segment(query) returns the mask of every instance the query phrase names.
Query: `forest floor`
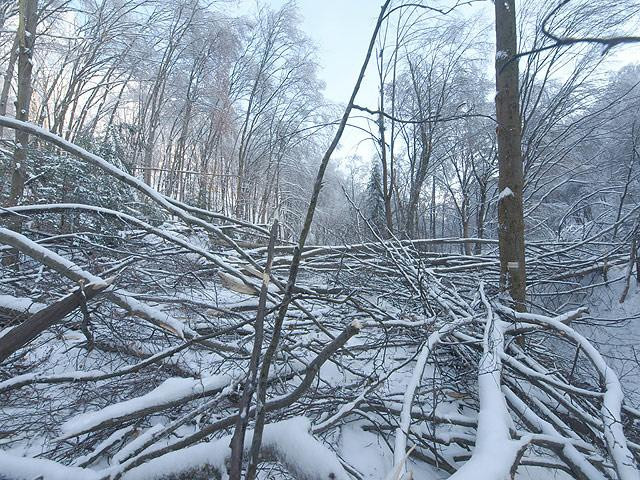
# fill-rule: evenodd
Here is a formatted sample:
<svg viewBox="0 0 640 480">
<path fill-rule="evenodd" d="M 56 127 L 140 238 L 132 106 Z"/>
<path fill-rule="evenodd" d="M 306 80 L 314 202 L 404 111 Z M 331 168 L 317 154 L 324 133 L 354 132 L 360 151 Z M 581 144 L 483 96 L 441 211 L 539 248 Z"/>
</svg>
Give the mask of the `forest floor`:
<svg viewBox="0 0 640 480">
<path fill-rule="evenodd" d="M 418 251 L 399 244 L 391 246 L 321 247 L 304 262 L 295 303 L 284 323 L 280 351 L 272 368 L 268 400 L 283 404 L 268 415 L 265 441 L 277 460 L 267 463 L 259 478 L 288 478 L 282 469 L 327 479 L 317 472 L 328 471 L 340 478 L 385 479 L 403 460 L 405 449 L 414 449 L 406 465 L 416 479 L 446 478 L 472 457 L 491 479 L 490 456 L 477 460 L 473 443 L 483 441 L 481 411 L 498 433 L 504 421 L 504 447 L 527 440 L 538 444 L 529 448 L 517 470 L 516 479 L 572 478 L 543 447 L 551 433 L 535 433 L 540 418 L 547 418 L 576 445 L 575 455 L 607 464 L 605 446 L 585 443 L 591 436 L 601 443 L 607 434 L 599 430 L 596 405 L 564 393 L 567 405 L 549 385 L 585 392 L 602 388 L 585 358 L 575 362 L 574 331 L 584 334 L 619 376 L 627 406 L 638 411 L 640 387 L 637 350 L 640 338 L 640 290 L 633 279 L 625 303 L 619 304 L 622 282 L 596 287 L 583 300 L 590 313 L 573 310 L 564 315 L 518 317 L 500 303 L 504 301 L 492 285 L 498 276 L 490 253 L 481 259 L 481 274 L 475 273 L 479 260 L 455 253 Z M 206 465 L 219 473 L 227 459 L 230 429 L 224 426 L 211 431 L 207 444 L 189 440 L 213 425 L 234 417 L 245 371 L 245 360 L 254 338 L 253 320 L 259 301 L 231 276 L 221 274 L 200 254 L 171 247 L 167 240 L 141 231 L 122 231 L 118 235 L 129 252 L 135 246 L 143 267 L 121 269 L 114 288 L 146 306 L 147 318 L 158 322 L 151 326 L 101 298 L 91 304 L 93 346 L 89 346 L 81 315 L 75 315 L 41 335 L 13 364 L 18 377 L 5 368 L 0 379 L 2 465 L 9 478 L 29 478 L 46 469 L 45 479 L 99 479 L 122 474 L 125 479 L 151 479 L 197 471 Z M 34 312 L 52 299 L 50 292 L 63 290 L 65 284 L 35 263 L 25 262 L 23 274 L 35 279 L 31 287 L 2 287 L 1 308 Z M 208 236 L 169 223 L 162 228 L 196 248 L 212 251 L 239 271 L 247 271 L 247 264 L 230 250 L 213 247 Z M 329 345 L 355 324 L 357 333 L 323 363 L 308 385 L 309 368 Z M 212 348 L 194 343 L 186 349 L 188 331 L 200 337 L 223 330 Z M 76 244 L 58 250 L 88 269 L 91 261 Z M 288 255 L 282 251 L 274 260 L 274 276 L 285 279 Z M 637 416 L 626 428 L 634 452 L 640 427 Z M 99 271 L 123 259 L 106 257 L 92 260 Z M 526 349 L 513 341 L 511 330 L 528 332 Z M 266 309 L 276 308 L 279 289 L 272 283 Z M 535 407 L 535 418 L 521 410 L 518 398 Z M 508 470 L 512 460 L 507 453 L 493 463 Z M 580 424 L 582 415 L 591 426 L 576 433 L 572 420 Z M 306 448 L 278 451 L 293 440 Z M 548 327 L 569 329 L 556 337 L 548 334 Z M 132 461 L 151 455 L 141 466 L 128 468 Z M 498 404 L 487 405 L 483 398 L 497 394 Z M 248 252 L 264 262 L 264 249 Z M 577 461 L 573 468 L 594 469 L 584 461 Z M 542 385 L 536 380 L 540 375 L 552 383 Z M 302 397 L 290 397 L 303 385 Z M 573 329 L 561 326 L 572 318 Z M 400 433 L 405 420 L 411 429 Z M 538 331 L 533 324 L 549 324 Z"/>
</svg>

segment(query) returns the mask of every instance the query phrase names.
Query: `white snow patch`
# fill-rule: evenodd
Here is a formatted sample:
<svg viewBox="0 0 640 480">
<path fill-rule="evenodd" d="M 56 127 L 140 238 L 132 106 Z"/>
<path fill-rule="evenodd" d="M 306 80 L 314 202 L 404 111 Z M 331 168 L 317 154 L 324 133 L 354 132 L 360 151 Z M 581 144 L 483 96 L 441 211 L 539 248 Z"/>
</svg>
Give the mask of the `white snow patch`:
<svg viewBox="0 0 640 480">
<path fill-rule="evenodd" d="M 504 50 L 500 50 L 496 52 L 496 56 L 495 57 L 496 61 L 501 61 L 505 60 L 509 58 L 509 54 L 505 51 Z"/>
<path fill-rule="evenodd" d="M 357 423 L 353 423 L 341 427 L 341 453 L 345 459 L 368 479 L 381 479 L 385 477 L 386 472 L 392 468 L 393 462 L 393 454 L 381 438 L 371 432 L 364 431 Z"/>
<path fill-rule="evenodd" d="M 500 193 L 498 197 L 498 199 L 499 201 L 504 199 L 505 198 L 510 196 L 514 196 L 514 194 L 512 190 L 508 187 L 505 187 Z"/>
<path fill-rule="evenodd" d="M 266 425 L 263 434 L 262 449 L 274 453 L 280 462 L 284 463 L 291 474 L 296 478 L 321 478 L 343 480 L 350 479 L 334 453 L 308 433 L 310 428 L 310 421 L 302 416 L 280 422 Z M 153 480 L 176 474 L 207 465 L 211 466 L 221 472 L 226 472 L 225 461 L 229 456 L 231 435 L 213 441 L 203 443 L 165 454 L 129 471 L 123 476 L 123 480 Z M 252 444 L 253 430 L 247 430 L 245 441 L 245 449 Z"/>
<path fill-rule="evenodd" d="M 483 352 L 479 364 L 478 385 L 479 405 L 478 422 L 475 447 L 469 460 L 451 476 L 449 480 L 489 480 L 506 479 L 510 477 L 510 470 L 520 451 L 530 440 L 525 437 L 513 441 L 510 432 L 513 425 L 501 387 L 502 364 L 501 356 L 504 352 L 504 334 L 506 323 L 494 316 L 481 284 L 480 293 L 483 302 L 487 308 L 487 317 L 483 339 Z"/>
<path fill-rule="evenodd" d="M 85 413 L 77 416 L 62 425 L 62 430 L 67 438 L 89 430 L 105 421 L 123 417 L 140 410 L 164 404 L 197 394 L 207 392 L 221 388 L 229 384 L 231 378 L 223 375 L 207 377 L 202 379 L 170 378 L 148 393 L 144 395 L 125 401 L 110 405 L 100 410 Z"/>
<path fill-rule="evenodd" d="M 12 311 L 33 314 L 47 307 L 46 305 L 41 303 L 35 302 L 29 298 L 23 297 L 15 297 L 8 295 L 0 295 L 0 308 L 8 309 Z"/>
<path fill-rule="evenodd" d="M 112 458 L 113 462 L 118 463 L 122 463 L 129 455 L 134 453 L 138 448 L 142 446 L 151 438 L 158 432 L 164 428 L 164 424 L 157 424 L 150 428 L 130 442 L 116 453 Z"/>
<path fill-rule="evenodd" d="M 69 467 L 50 460 L 15 456 L 0 450 L 0 462 L 2 478 L 9 478 L 17 480 L 31 480 L 38 478 L 45 480 L 97 480 L 101 477 L 98 473 L 91 470 L 75 467 Z"/>
</svg>

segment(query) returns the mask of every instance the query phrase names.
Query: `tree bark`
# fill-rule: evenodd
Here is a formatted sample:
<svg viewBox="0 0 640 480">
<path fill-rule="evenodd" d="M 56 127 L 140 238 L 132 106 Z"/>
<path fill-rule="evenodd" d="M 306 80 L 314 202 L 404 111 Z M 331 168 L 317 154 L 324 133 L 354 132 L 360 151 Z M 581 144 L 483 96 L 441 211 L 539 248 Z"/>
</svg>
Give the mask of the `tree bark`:
<svg viewBox="0 0 640 480">
<path fill-rule="evenodd" d="M 387 160 L 387 153 L 385 135 L 384 117 L 382 112 L 379 117 L 378 124 L 380 139 L 379 141 L 381 150 L 382 173 L 383 193 L 384 206 L 386 231 L 383 234 L 383 238 L 391 238 L 393 231 L 393 220 L 391 206 L 391 197 L 392 191 L 389 178 L 389 172 Z M 382 88 L 381 89 L 381 95 L 383 95 Z M 383 108 L 381 105 L 381 111 Z"/>
<path fill-rule="evenodd" d="M 463 238 L 469 238 L 470 217 L 469 212 L 469 197 L 464 193 L 461 210 L 462 234 Z M 463 244 L 464 255 L 471 256 L 472 252 L 471 245 L 468 241 Z"/>
<path fill-rule="evenodd" d="M 229 472 L 231 478 L 241 478 L 246 429 L 248 425 L 252 397 L 256 389 L 260 359 L 263 345 L 264 333 L 264 321 L 266 309 L 266 303 L 276 238 L 278 231 L 278 220 L 272 224 L 267 252 L 267 258 L 259 298 L 258 310 L 256 316 L 254 345 L 252 350 L 249 368 L 243 391 L 243 395 L 240 404 L 234 432 L 230 445 L 232 451 Z"/>
<path fill-rule="evenodd" d="M 387 150 L 385 130 L 386 130 L 384 119 L 385 100 L 384 66 L 383 55 L 384 49 L 381 49 L 379 55 L 379 67 L 378 71 L 379 77 L 379 117 L 377 122 L 379 135 L 379 142 L 382 168 L 382 180 L 384 207 L 386 231 L 383 232 L 383 238 L 390 238 L 393 234 L 393 219 L 391 207 L 391 201 L 392 189 L 390 179 Z"/>
<path fill-rule="evenodd" d="M 29 112 L 32 90 L 31 80 L 33 51 L 35 43 L 37 20 L 37 0 L 19 0 L 19 23 L 17 36 L 18 44 L 18 84 L 16 104 L 16 119 L 23 121 L 28 121 Z M 15 149 L 11 167 L 12 171 L 11 189 L 7 203 L 8 207 L 16 206 L 23 197 L 26 172 L 27 151 L 29 140 L 29 135 L 26 131 L 15 130 Z M 12 250 L 4 259 L 4 264 L 18 266 L 19 260 L 18 250 Z M 21 232 L 23 220 L 22 216 L 14 216 L 9 223 L 9 228 L 16 232 Z"/>
<path fill-rule="evenodd" d="M 486 195 L 487 187 L 485 182 L 479 182 L 479 205 L 477 214 L 476 219 L 476 229 L 477 233 L 476 236 L 481 239 L 484 238 L 484 226 L 486 207 Z M 482 251 L 482 242 L 476 242 L 474 249 L 474 255 L 481 255 Z"/>
<path fill-rule="evenodd" d="M 500 278 L 501 288 L 510 292 L 516 310 L 525 311 L 526 280 L 523 205 L 523 170 L 521 150 L 521 121 L 519 107 L 519 74 L 518 63 L 514 56 L 517 52 L 515 0 L 495 1 L 496 49 L 496 108 L 499 174 L 498 184 L 500 193 L 498 205 L 499 243 L 501 271 Z"/>
<path fill-rule="evenodd" d="M 634 265 L 636 262 L 636 258 L 637 240 L 635 237 L 632 241 L 630 249 L 630 255 L 625 276 L 625 281 L 622 293 L 619 300 L 619 303 L 624 303 L 625 300 L 629 291 L 631 278 Z"/>
<path fill-rule="evenodd" d="M 70 313 L 82 305 L 88 300 L 94 297 L 101 291 L 108 287 L 108 283 L 98 284 L 92 283 L 83 288 L 78 288 L 72 293 L 66 296 L 33 315 L 25 321 L 12 329 L 0 338 L 0 363 L 4 361 L 15 352 L 27 344 L 51 326 L 60 321 Z"/>
<path fill-rule="evenodd" d="M 433 174 L 432 181 L 431 195 L 430 216 L 430 238 L 436 238 L 436 178 Z"/>
<path fill-rule="evenodd" d="M 4 75 L 3 86 L 0 95 L 0 115 L 6 116 L 9 93 L 13 78 L 13 74 L 18 54 L 18 46 L 19 42 L 18 35 L 17 33 L 12 45 L 8 63 Z M 3 135 L 3 128 L 0 126 L 0 139 Z"/>
</svg>

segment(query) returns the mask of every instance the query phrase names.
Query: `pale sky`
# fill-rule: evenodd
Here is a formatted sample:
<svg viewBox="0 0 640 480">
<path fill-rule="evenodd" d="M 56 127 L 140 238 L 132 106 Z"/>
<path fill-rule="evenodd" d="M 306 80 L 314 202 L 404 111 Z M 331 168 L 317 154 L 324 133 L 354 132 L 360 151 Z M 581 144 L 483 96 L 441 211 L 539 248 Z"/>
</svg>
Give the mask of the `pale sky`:
<svg viewBox="0 0 640 480">
<path fill-rule="evenodd" d="M 329 101 L 342 105 L 346 104 L 350 96 L 365 56 L 366 52 L 383 0 L 295 0 L 301 18 L 301 28 L 316 45 L 319 65 L 318 76 L 326 85 L 324 93 Z M 355 155 L 362 157 L 362 163 L 367 170 L 376 151 L 367 133 L 355 128 L 347 128 L 334 158 L 346 170 L 346 164 Z M 375 76 L 375 57 L 369 62 L 368 73 L 357 97 L 357 103 L 372 109 L 377 109 L 377 82 Z M 353 112 L 350 122 L 361 128 L 368 128 L 368 122 L 362 118 L 361 112 Z M 249 12 L 255 8 L 256 0 L 239 0 L 241 11 Z M 276 9 L 282 6 L 287 0 L 260 0 Z M 491 7 L 491 2 L 482 2 L 472 10 L 476 11 L 480 8 Z M 464 7 L 459 10 L 469 11 L 471 7 Z"/>
<path fill-rule="evenodd" d="M 303 29 L 319 48 L 319 78 L 326 83 L 325 94 L 330 101 L 343 105 L 347 103 L 362 65 L 374 26 L 378 16 L 381 3 L 379 0 L 296 0 L 300 11 Z M 342 160 L 355 154 L 362 156 L 364 162 L 368 165 L 374 150 L 365 133 L 348 127 L 343 137 L 338 155 Z M 357 100 L 359 104 L 375 109 L 377 101 L 376 84 L 373 74 L 369 74 L 361 88 Z M 352 121 L 363 128 L 367 126 L 366 121 L 358 121 L 355 117 Z M 370 61 L 370 71 L 374 72 L 375 60 Z M 353 116 L 358 115 L 355 111 Z"/>
<path fill-rule="evenodd" d="M 324 93 L 329 101 L 342 105 L 348 101 L 365 56 L 370 38 L 383 0 L 295 0 L 301 19 L 301 28 L 316 45 L 319 65 L 318 76 L 326 85 Z M 336 160 L 344 165 L 346 159 L 356 154 L 361 156 L 364 164 L 369 165 L 375 150 L 365 133 L 353 128 L 347 128 L 336 156 Z M 376 110 L 377 100 L 377 83 L 375 77 L 375 59 L 371 58 L 368 73 L 357 97 L 357 103 Z M 638 61 L 640 48 L 634 45 L 624 48 L 617 48 L 610 56 L 610 68 L 616 69 L 625 64 Z M 463 6 L 458 9 L 459 13 L 466 16 L 478 13 L 492 17 L 493 6 L 490 1 L 476 3 L 473 7 Z M 253 10 L 257 0 L 238 0 L 240 5 L 239 10 L 247 12 Z M 282 6 L 287 0 L 260 0 L 276 9 Z M 352 122 L 363 128 L 367 127 L 367 122 L 354 118 Z M 352 117 L 360 115 L 360 112 L 353 112 Z M 492 68 L 492 61 L 487 65 Z"/>
<path fill-rule="evenodd" d="M 318 76 L 325 84 L 324 94 L 329 101 L 342 105 L 348 101 L 365 56 L 369 41 L 382 3 L 378 0 L 296 0 L 301 22 L 301 28 L 316 45 L 319 65 Z M 369 141 L 364 140 L 365 134 L 355 129 L 348 128 L 343 137 L 337 157 L 350 157 L 355 154 L 360 154 L 367 165 L 374 151 Z M 365 81 L 358 96 L 358 103 L 375 109 L 377 96 L 375 80 L 369 76 L 370 81 Z M 240 0 L 241 10 L 250 11 L 255 4 L 255 0 Z M 275 9 L 284 4 L 286 0 L 269 0 L 265 2 Z M 365 127 L 367 122 L 354 120 L 359 126 Z"/>
<path fill-rule="evenodd" d="M 317 47 L 320 66 L 318 75 L 326 84 L 325 95 L 331 102 L 346 103 L 365 55 L 369 40 L 382 3 L 378 0 L 295 0 L 301 19 L 301 29 L 310 37 Z M 240 0 L 241 10 L 250 11 L 255 4 L 255 0 Z M 266 0 L 265 3 L 276 9 L 282 6 L 287 0 Z M 373 100 L 375 103 L 375 88 Z"/>
</svg>

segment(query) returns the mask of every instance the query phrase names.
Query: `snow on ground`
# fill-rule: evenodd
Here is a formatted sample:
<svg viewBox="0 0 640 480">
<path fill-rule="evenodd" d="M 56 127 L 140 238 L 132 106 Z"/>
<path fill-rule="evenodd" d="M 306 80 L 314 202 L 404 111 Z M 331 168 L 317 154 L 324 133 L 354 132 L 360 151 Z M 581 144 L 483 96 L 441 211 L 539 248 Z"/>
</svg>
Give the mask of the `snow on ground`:
<svg viewBox="0 0 640 480">
<path fill-rule="evenodd" d="M 363 429 L 364 423 L 353 416 L 338 429 L 337 438 L 322 443 L 320 434 L 314 438 L 308 434 L 309 420 L 293 419 L 268 425 L 265 435 L 265 446 L 280 449 L 277 453 L 295 467 L 313 468 L 342 473 L 342 469 L 329 452 L 333 449 L 367 480 L 384 479 L 394 467 L 393 445 L 387 443 L 378 435 Z M 633 407 L 638 408 L 640 396 L 640 373 L 634 358 L 640 358 L 640 289 L 633 278 L 625 303 L 618 303 L 623 285 L 619 282 L 611 287 L 598 287 L 587 300 L 593 324 L 580 326 L 579 331 L 597 344 L 609 364 L 616 370 Z M 89 408 L 87 413 L 77 415 L 66 422 L 61 430 L 68 435 L 85 430 L 104 420 L 126 415 L 129 411 L 223 387 L 231 382 L 231 377 L 200 371 L 204 376 L 199 379 L 173 378 L 157 383 L 148 393 L 131 397 L 101 409 Z M 45 480 L 100 478 L 94 471 L 76 469 L 45 460 L 21 457 L 39 455 L 44 449 L 35 438 L 33 444 L 0 453 L 0 480 L 3 473 L 30 480 L 46 470 Z M 219 468 L 228 452 L 229 437 L 192 446 L 186 450 L 161 457 L 147 465 L 132 470 L 125 478 L 155 478 L 156 472 L 200 462 Z M 49 332 L 41 338 L 42 345 L 34 350 L 32 355 L 52 357 L 49 373 L 64 373 L 65 369 L 57 364 L 69 348 L 84 340 L 79 332 L 67 331 L 60 338 Z M 391 406 L 398 411 L 401 407 L 404 393 L 415 366 L 415 360 L 395 372 L 380 388 L 387 398 L 394 399 Z M 222 309 L 255 304 L 255 297 L 237 294 L 212 283 L 210 291 L 201 291 L 199 301 L 211 301 Z M 434 411 L 438 416 L 455 415 L 477 422 L 475 410 L 464 407 L 464 401 L 452 397 L 446 400 L 438 399 Z M 345 385 L 357 381 L 358 377 L 334 363 L 328 361 L 321 369 L 321 380 L 338 385 Z M 565 473 L 535 467 L 519 466 L 516 478 L 520 480 L 570 479 Z M 413 421 L 410 431 L 445 438 L 455 433 L 459 435 L 472 434 L 474 430 L 442 424 L 436 427 L 437 432 L 430 431 L 424 422 Z M 407 467 L 415 479 L 436 479 L 447 478 L 446 474 L 425 464 L 410 460 Z M 43 307 L 28 300 L 0 295 L 0 306 L 33 311 Z M 307 333 L 296 337 L 301 344 L 323 343 L 327 341 L 326 334 L 310 328 Z M 370 298 L 400 321 L 403 317 L 401 310 L 390 301 Z M 428 382 L 437 382 L 436 370 L 428 363 L 420 383 L 426 392 Z M 73 368 L 94 369 L 100 365 L 100 358 L 91 354 Z M 414 401 L 427 411 L 435 400 L 433 395 L 422 392 Z M 388 354 L 400 358 L 410 358 L 418 353 L 401 348 L 388 348 Z M 447 458 L 473 452 L 452 445 L 447 451 Z M 344 405 L 338 403 L 321 417 L 316 424 L 329 418 Z M 285 323 L 285 328 L 295 329 L 300 319 L 292 314 Z M 431 318 L 412 318 L 412 322 L 425 321 L 425 334 L 433 327 Z M 353 347 L 365 341 L 355 336 L 350 342 Z M 399 414 L 390 413 L 390 425 L 399 420 Z M 374 372 L 377 364 L 371 363 L 366 373 Z M 319 277 L 305 280 L 319 283 Z M 323 312 L 319 310 L 314 313 L 321 319 Z M 160 428 L 157 424 L 148 433 Z M 176 295 L 187 297 L 187 292 Z M 198 368 L 194 358 L 194 368 Z"/>
<path fill-rule="evenodd" d="M 628 402 L 635 408 L 640 408 L 640 368 L 638 363 L 640 359 L 640 288 L 635 279 L 631 278 L 629 291 L 624 302 L 619 302 L 624 287 L 621 281 L 609 287 L 598 287 L 589 300 L 590 320 L 591 325 L 583 325 L 579 327 L 580 332 L 592 341 L 610 366 L 615 369 L 618 375 Z M 611 279 L 622 273 L 611 272 Z"/>
<path fill-rule="evenodd" d="M 264 448 L 286 465 L 291 473 L 296 474 L 301 478 L 312 478 L 309 472 L 313 472 L 313 478 L 322 478 L 344 480 L 349 478 L 333 453 L 325 446 L 309 434 L 310 422 L 301 416 L 283 421 L 266 425 L 264 431 L 262 444 Z M 230 455 L 230 445 L 231 436 L 226 436 L 217 440 L 198 444 L 177 452 L 168 453 L 130 471 L 124 476 L 124 480 L 148 480 L 159 479 L 169 474 L 182 472 L 192 467 L 207 465 L 218 471 L 224 471 L 225 461 Z M 253 431 L 248 429 L 245 440 L 245 447 L 251 445 Z"/>
<path fill-rule="evenodd" d="M 11 480 L 32 480 L 38 478 L 46 480 L 97 480 L 101 477 L 97 472 L 93 472 L 88 470 L 74 467 L 67 467 L 55 462 L 43 459 L 28 458 L 14 455 L 6 452 L 0 451 L 0 479 L 7 478 L 11 478 Z"/>
<path fill-rule="evenodd" d="M 104 422 L 124 417 L 135 411 L 154 407 L 159 404 L 180 400 L 184 398 L 205 393 L 222 388 L 230 383 L 231 379 L 226 376 L 213 376 L 200 379 L 174 378 L 169 378 L 156 388 L 145 395 L 111 405 L 97 411 L 88 412 L 74 417 L 63 425 L 62 429 L 66 436 L 73 436 L 86 431 Z"/>
<path fill-rule="evenodd" d="M 393 454 L 382 439 L 373 433 L 364 431 L 361 424 L 357 423 L 352 423 L 346 425 L 341 428 L 340 450 L 346 460 L 368 478 L 383 478 L 393 465 Z"/>
</svg>

